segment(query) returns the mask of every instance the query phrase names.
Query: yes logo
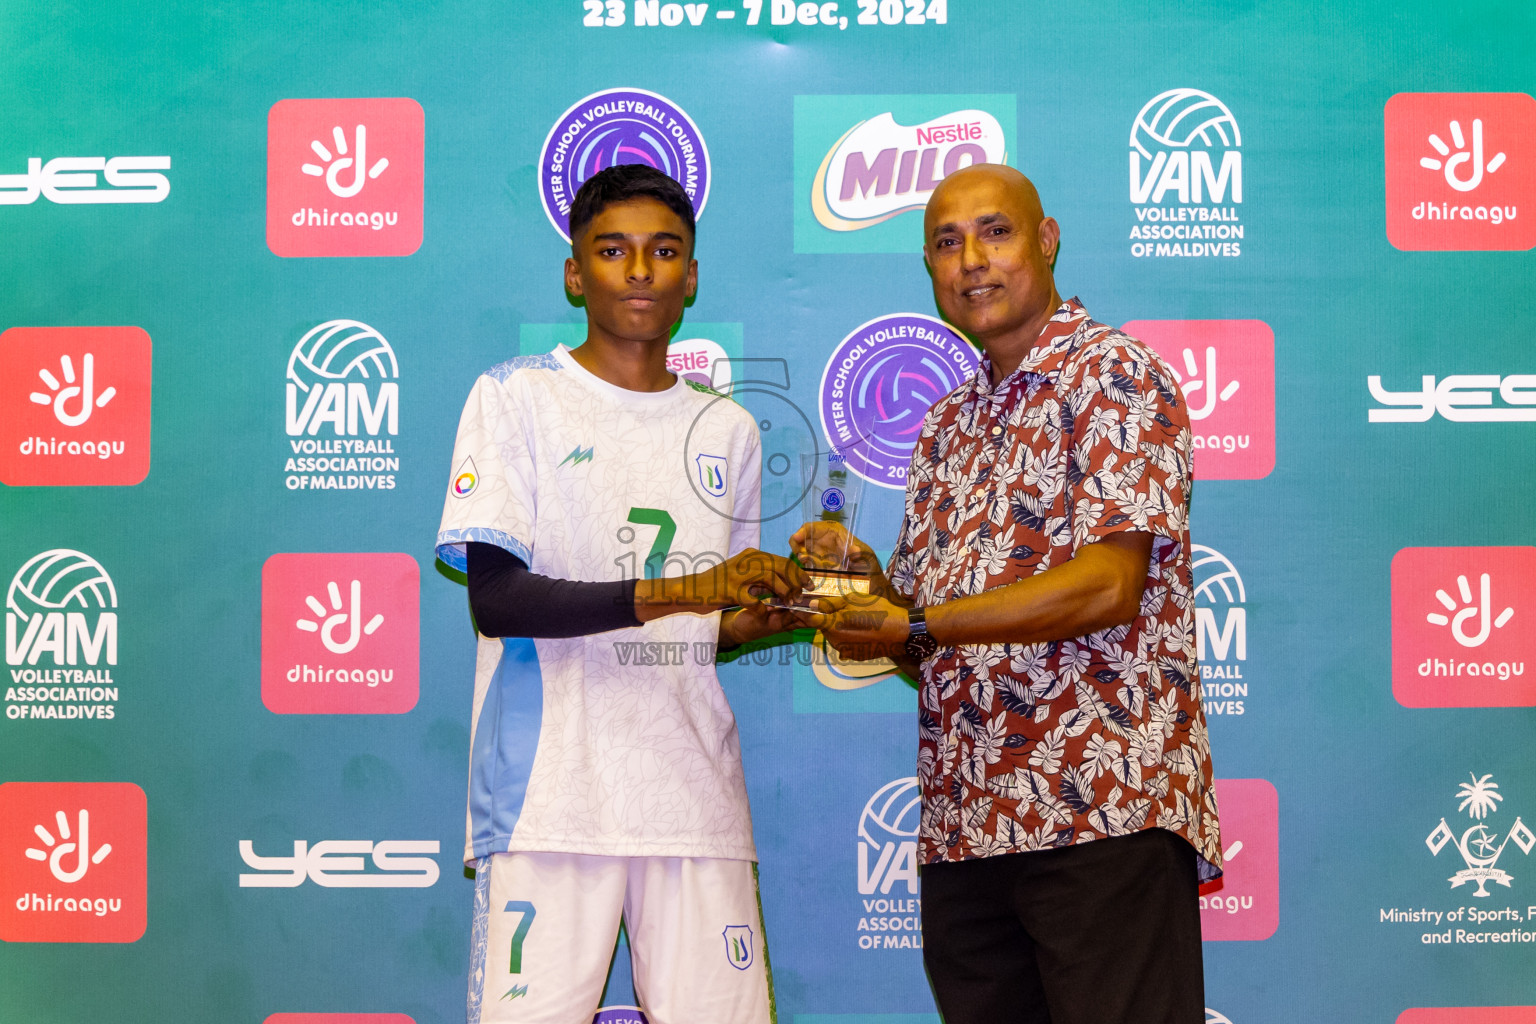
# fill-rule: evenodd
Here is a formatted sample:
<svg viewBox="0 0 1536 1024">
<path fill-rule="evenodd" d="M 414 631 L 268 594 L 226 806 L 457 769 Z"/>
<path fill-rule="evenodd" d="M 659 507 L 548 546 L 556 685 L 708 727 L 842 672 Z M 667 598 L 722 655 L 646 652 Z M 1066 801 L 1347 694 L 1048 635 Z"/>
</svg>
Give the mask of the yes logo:
<svg viewBox="0 0 1536 1024">
<path fill-rule="evenodd" d="M 1197 479 L 1261 479 L 1269 474 L 1275 466 L 1275 388 L 1274 335 L 1268 324 L 1258 320 L 1220 320 L 1186 321 L 1139 320 L 1125 324 L 1123 330 L 1151 346 L 1172 367 L 1185 395 L 1193 433 L 1193 466 Z"/>
<path fill-rule="evenodd" d="M 133 485 L 143 481 L 149 469 L 150 438 L 151 343 L 148 335 L 137 327 L 17 327 L 0 335 L 0 481 L 15 486 Z"/>
<path fill-rule="evenodd" d="M 1530 622 L 1536 618 L 1536 547 L 1488 547 L 1404 548 L 1391 561 L 1393 692 L 1399 703 L 1409 707 L 1536 707 L 1536 673 L 1527 674 L 1527 662 L 1536 660 L 1536 634 Z"/>
<path fill-rule="evenodd" d="M 1206 941 L 1268 939 L 1277 930 L 1279 901 L 1278 855 L 1278 795 L 1272 784 L 1262 779 L 1217 780 L 1215 786 L 1220 814 L 1224 867 L 1223 878 L 1206 889 L 1200 899 L 1202 936 Z"/>
<path fill-rule="evenodd" d="M 440 842 L 433 840 L 386 840 L 375 843 L 367 840 L 322 840 L 311 845 L 305 840 L 293 840 L 291 856 L 267 856 L 256 854 L 252 840 L 240 840 L 239 849 L 242 860 L 254 872 L 239 874 L 239 886 L 243 888 L 293 888 L 310 880 L 323 887 L 346 888 L 423 888 L 433 886 L 440 877 L 439 866 L 431 856 L 440 853 Z M 367 870 L 364 856 L 369 857 L 373 870 Z"/>
<path fill-rule="evenodd" d="M 10 783 L 0 784 L 0 939 L 13 942 L 133 942 L 143 935 L 147 919 L 147 803 L 144 791 L 132 783 Z"/>
<path fill-rule="evenodd" d="M 267 237 L 270 250 L 285 257 L 368 256 L 405 256 L 418 250 L 423 234 L 424 112 L 417 102 L 408 98 L 284 99 L 269 111 Z"/>
<path fill-rule="evenodd" d="M 275 554 L 265 562 L 262 578 L 262 701 L 269 710 L 282 714 L 341 714 L 404 713 L 415 706 L 419 692 L 419 566 L 408 554 Z"/>
<path fill-rule="evenodd" d="M 1386 230 L 1390 243 L 1400 250 L 1521 250 L 1536 247 L 1536 99 L 1522 93 L 1400 93 L 1390 98 L 1385 107 L 1385 162 Z"/>
</svg>

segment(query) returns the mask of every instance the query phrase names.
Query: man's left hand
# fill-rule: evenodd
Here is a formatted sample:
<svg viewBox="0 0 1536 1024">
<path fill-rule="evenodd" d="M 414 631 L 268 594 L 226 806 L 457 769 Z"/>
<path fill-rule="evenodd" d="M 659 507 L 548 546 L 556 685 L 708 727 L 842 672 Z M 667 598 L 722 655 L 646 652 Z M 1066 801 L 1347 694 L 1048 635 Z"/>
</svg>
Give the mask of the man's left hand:
<svg viewBox="0 0 1536 1024">
<path fill-rule="evenodd" d="M 814 599 L 815 610 L 798 612 L 797 617 L 801 624 L 819 629 L 839 655 L 848 660 L 867 661 L 883 657 L 895 660 L 905 657 L 905 643 L 909 635 L 908 610 L 876 595 L 853 595 L 849 597 L 818 597 Z"/>
</svg>

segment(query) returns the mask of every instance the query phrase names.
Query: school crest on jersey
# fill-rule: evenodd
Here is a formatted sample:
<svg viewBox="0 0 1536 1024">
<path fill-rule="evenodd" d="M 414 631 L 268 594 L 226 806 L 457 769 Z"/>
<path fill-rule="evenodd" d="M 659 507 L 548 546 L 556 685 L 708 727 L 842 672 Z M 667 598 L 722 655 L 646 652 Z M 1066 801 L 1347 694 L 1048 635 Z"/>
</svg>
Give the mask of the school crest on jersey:
<svg viewBox="0 0 1536 1024">
<path fill-rule="evenodd" d="M 727 460 L 723 457 L 705 454 L 701 454 L 695 457 L 700 486 L 711 496 L 720 497 L 725 495 L 727 488 Z"/>
<path fill-rule="evenodd" d="M 733 968 L 744 971 L 752 966 L 754 958 L 753 932 L 749 926 L 743 925 L 726 926 L 722 934 L 726 944 L 727 958 Z"/>
</svg>

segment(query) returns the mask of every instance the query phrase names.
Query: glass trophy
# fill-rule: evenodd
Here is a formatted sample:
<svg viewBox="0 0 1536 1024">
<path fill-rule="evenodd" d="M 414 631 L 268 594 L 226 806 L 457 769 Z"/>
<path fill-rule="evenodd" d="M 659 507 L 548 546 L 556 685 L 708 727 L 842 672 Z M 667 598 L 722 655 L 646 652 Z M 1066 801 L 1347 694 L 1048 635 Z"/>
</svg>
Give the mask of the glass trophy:
<svg viewBox="0 0 1536 1024">
<path fill-rule="evenodd" d="M 803 597 L 869 594 L 869 583 L 864 572 L 853 567 L 853 550 L 851 540 L 857 533 L 857 521 L 866 482 L 848 467 L 846 458 L 837 447 L 825 452 L 801 453 L 803 486 L 802 511 L 804 522 L 836 522 L 845 529 L 841 549 L 822 550 L 815 553 L 816 564 L 804 566 L 809 581 Z"/>
</svg>

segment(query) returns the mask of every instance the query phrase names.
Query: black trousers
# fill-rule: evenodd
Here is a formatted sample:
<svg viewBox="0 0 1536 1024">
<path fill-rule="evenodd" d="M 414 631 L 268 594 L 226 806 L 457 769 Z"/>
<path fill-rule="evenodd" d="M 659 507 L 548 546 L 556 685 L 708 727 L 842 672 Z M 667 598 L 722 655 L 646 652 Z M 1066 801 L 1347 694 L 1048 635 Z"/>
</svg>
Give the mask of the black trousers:
<svg viewBox="0 0 1536 1024">
<path fill-rule="evenodd" d="M 1195 850 L 1181 837 L 1158 827 L 1131 835 L 1096 840 L 1082 845 L 922 867 L 922 925 L 925 964 L 945 1024 L 1203 1024 L 1205 1015 Z"/>
</svg>

